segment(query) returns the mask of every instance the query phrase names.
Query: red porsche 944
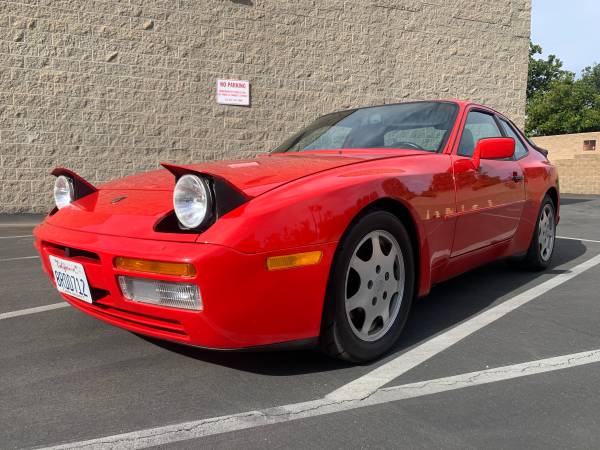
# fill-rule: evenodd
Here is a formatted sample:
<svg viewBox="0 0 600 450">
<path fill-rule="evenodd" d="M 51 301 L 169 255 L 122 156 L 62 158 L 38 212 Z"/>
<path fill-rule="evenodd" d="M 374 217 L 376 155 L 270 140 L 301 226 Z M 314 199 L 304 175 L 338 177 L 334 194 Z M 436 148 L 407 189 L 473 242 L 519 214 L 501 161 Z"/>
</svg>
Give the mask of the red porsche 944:
<svg viewBox="0 0 600 450">
<path fill-rule="evenodd" d="M 414 299 L 428 294 L 432 285 L 494 260 L 508 258 L 520 266 L 540 270 L 548 266 L 552 257 L 559 214 L 559 192 L 557 172 L 542 150 L 531 143 L 508 118 L 490 108 L 462 101 L 424 101 L 347 110 L 325 115 L 269 153 L 249 160 L 208 162 L 184 166 L 165 164 L 162 170 L 131 176 L 95 187 L 68 169 L 55 169 L 55 207 L 34 232 L 45 271 L 65 299 L 75 307 L 103 321 L 143 335 L 213 349 L 228 349 L 307 344 L 319 345 L 329 355 L 357 362 L 372 360 L 389 351 L 400 336 Z"/>
</svg>

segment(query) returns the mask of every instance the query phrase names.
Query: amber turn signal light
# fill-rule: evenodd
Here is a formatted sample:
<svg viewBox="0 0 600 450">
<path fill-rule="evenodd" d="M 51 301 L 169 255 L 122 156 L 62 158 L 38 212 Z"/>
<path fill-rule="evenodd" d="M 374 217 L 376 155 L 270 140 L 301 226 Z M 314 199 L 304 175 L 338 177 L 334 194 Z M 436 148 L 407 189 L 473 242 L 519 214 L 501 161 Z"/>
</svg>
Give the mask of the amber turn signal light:
<svg viewBox="0 0 600 450">
<path fill-rule="evenodd" d="M 322 251 L 310 251 L 312 252 L 307 252 L 287 255 L 277 256 L 267 258 L 267 267 L 269 271 L 278 270 L 296 267 L 318 264 L 321 260 L 322 256 Z"/>
<path fill-rule="evenodd" d="M 123 270 L 172 276 L 189 277 L 194 277 L 196 274 L 196 270 L 193 264 L 156 261 L 131 258 L 121 257 L 117 257 L 114 262 L 115 268 Z"/>
</svg>

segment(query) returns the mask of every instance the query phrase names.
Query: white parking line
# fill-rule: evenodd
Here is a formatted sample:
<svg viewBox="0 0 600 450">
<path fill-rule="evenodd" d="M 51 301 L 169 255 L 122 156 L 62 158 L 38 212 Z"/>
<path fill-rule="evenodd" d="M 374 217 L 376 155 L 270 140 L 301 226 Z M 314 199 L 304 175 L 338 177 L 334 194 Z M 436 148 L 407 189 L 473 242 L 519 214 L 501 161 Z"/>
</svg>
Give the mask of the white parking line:
<svg viewBox="0 0 600 450">
<path fill-rule="evenodd" d="M 62 303 L 57 303 L 36 307 L 29 308 L 0 314 L 0 320 L 12 318 L 42 312 L 62 308 L 70 306 L 65 302 L 60 302 Z"/>
<path fill-rule="evenodd" d="M 21 228 L 21 227 L 25 228 L 25 227 L 29 228 L 37 226 L 41 222 L 7 222 L 5 223 L 0 223 L 0 229 L 5 228 Z"/>
<path fill-rule="evenodd" d="M 339 401 L 366 397 L 403 374 L 467 337 L 552 289 L 570 280 L 580 274 L 600 264 L 600 254 L 569 270 L 550 279 L 487 310 L 436 336 L 422 344 L 400 355 L 363 376 L 339 388 L 327 395 L 327 398 Z"/>
<path fill-rule="evenodd" d="M 24 257 L 16 257 L 12 258 L 0 259 L 0 262 L 7 262 L 20 260 L 35 259 L 39 259 L 39 256 L 28 256 Z"/>
<path fill-rule="evenodd" d="M 578 238 L 574 237 L 561 236 L 557 236 L 556 235 L 557 239 L 572 240 L 585 242 L 594 243 L 600 243 L 600 240 L 595 240 Z"/>
<path fill-rule="evenodd" d="M 506 380 L 600 362 L 600 349 L 492 369 L 485 370 L 398 386 L 382 388 L 399 376 L 479 330 L 563 283 L 600 264 L 600 254 L 581 264 L 495 306 L 395 358 L 360 378 L 340 388 L 323 398 L 316 400 L 165 426 L 51 447 L 53 449 L 82 448 L 144 448 L 245 429 L 324 415 L 411 398 Z M 68 303 L 59 303 L 0 314 L 0 320 L 65 307 Z M 38 258 L 38 256 L 11 258 L 2 261 Z M 565 238 L 585 241 L 581 239 Z"/>
<path fill-rule="evenodd" d="M 366 398 L 340 401 L 325 398 L 307 402 L 292 404 L 271 408 L 153 428 L 95 439 L 50 447 L 45 450 L 72 449 L 128 449 L 145 448 L 262 426 L 314 417 L 412 398 L 416 398 L 443 392 L 544 373 L 600 362 L 600 349 L 591 351 L 555 357 L 519 364 L 474 372 L 387 388 L 379 389 Z"/>
<path fill-rule="evenodd" d="M 33 237 L 33 235 L 19 235 L 15 236 L 0 236 L 0 240 L 5 239 L 13 239 L 26 238 Z"/>
</svg>

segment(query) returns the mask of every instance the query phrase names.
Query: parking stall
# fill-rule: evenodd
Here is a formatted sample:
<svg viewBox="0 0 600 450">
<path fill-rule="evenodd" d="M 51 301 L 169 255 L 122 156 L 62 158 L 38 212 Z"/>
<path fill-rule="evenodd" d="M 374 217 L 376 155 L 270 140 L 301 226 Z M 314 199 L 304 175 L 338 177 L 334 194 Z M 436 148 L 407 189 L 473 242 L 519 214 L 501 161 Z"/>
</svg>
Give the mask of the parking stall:
<svg viewBox="0 0 600 450">
<path fill-rule="evenodd" d="M 313 350 L 272 352 L 212 352 L 148 339 L 105 324 L 66 306 L 43 274 L 33 246 L 32 227 L 39 218 L 5 217 L 0 220 L 0 403 L 0 448 L 48 446 L 132 448 L 162 445 L 168 448 L 230 448 L 242 446 L 256 448 L 294 446 L 308 448 L 322 447 L 326 441 L 344 447 L 472 447 L 543 446 L 596 447 L 598 443 L 600 335 L 600 297 L 598 293 L 600 266 L 600 196 L 564 196 L 553 267 L 544 272 L 522 272 L 499 261 L 436 286 L 429 296 L 416 302 L 403 337 L 394 352 L 375 364 L 355 366 L 330 359 Z"/>
</svg>

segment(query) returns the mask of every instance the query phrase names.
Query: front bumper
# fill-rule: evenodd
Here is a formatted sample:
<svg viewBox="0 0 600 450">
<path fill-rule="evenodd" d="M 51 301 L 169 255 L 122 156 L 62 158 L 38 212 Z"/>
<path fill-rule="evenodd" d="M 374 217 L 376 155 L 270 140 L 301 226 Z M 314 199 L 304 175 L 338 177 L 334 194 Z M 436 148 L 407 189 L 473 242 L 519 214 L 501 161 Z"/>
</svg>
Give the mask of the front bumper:
<svg viewBox="0 0 600 450">
<path fill-rule="evenodd" d="M 48 256 L 52 255 L 79 262 L 84 266 L 94 300 L 92 305 L 67 295 L 62 295 L 70 304 L 88 314 L 111 324 L 145 335 L 214 349 L 233 349 L 267 345 L 314 338 L 319 335 L 323 304 L 330 264 L 335 250 L 335 243 L 259 254 L 245 254 L 223 246 L 203 243 L 171 242 L 112 236 L 71 230 L 44 223 L 35 229 L 36 247 L 40 253 L 43 267 L 54 284 Z M 118 274 L 171 281 L 191 282 L 189 278 L 135 273 L 114 268 L 114 258 L 118 256 L 155 260 L 192 263 L 196 268 L 197 275 L 191 281 L 200 287 L 203 305 L 202 311 L 184 310 L 129 301 L 123 297 L 117 279 Z M 277 271 L 266 271 L 266 257 L 311 250 L 323 250 L 323 258 L 317 265 Z"/>
</svg>

